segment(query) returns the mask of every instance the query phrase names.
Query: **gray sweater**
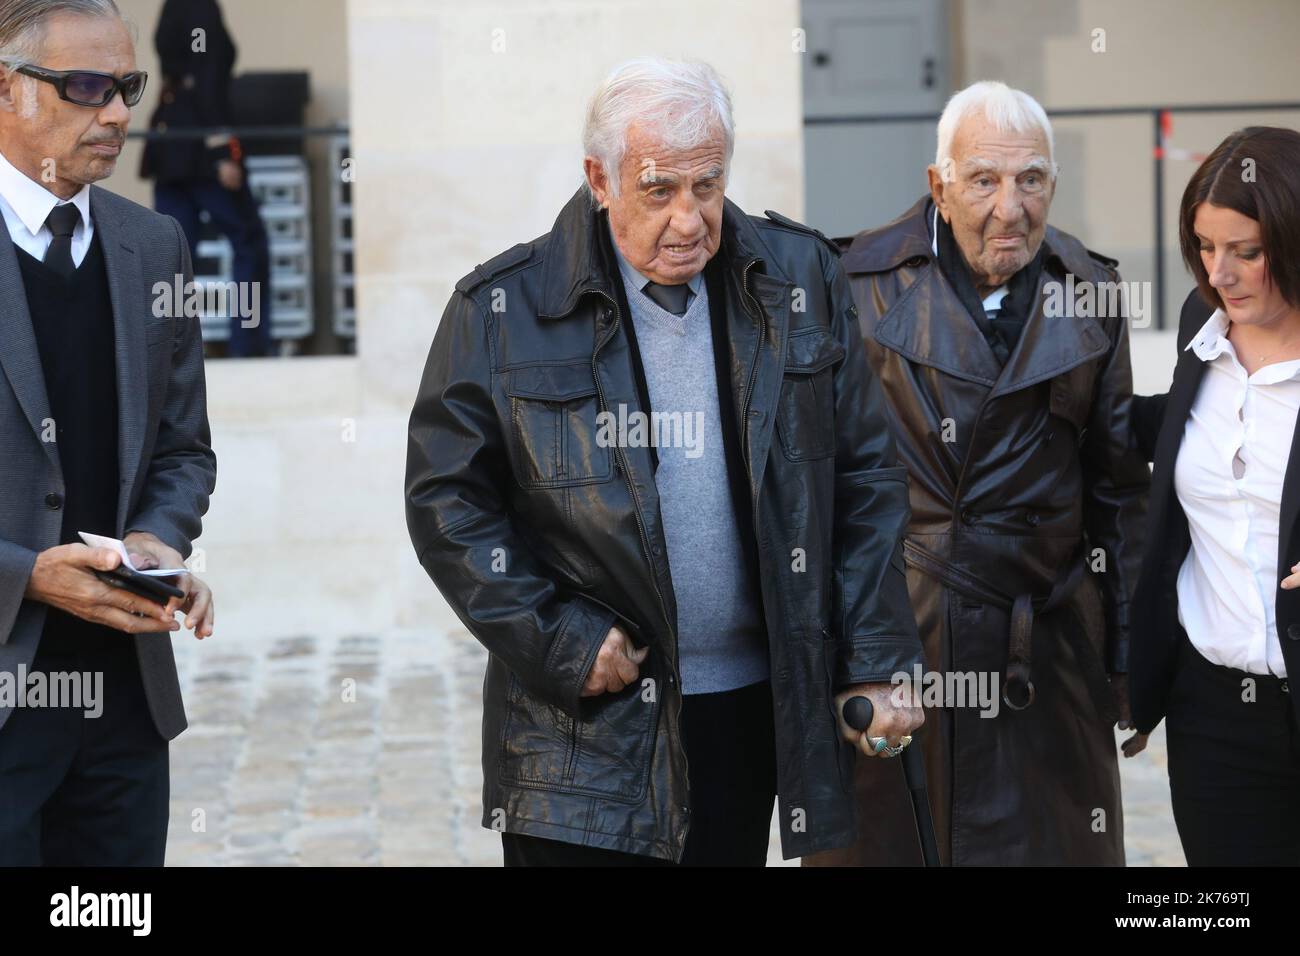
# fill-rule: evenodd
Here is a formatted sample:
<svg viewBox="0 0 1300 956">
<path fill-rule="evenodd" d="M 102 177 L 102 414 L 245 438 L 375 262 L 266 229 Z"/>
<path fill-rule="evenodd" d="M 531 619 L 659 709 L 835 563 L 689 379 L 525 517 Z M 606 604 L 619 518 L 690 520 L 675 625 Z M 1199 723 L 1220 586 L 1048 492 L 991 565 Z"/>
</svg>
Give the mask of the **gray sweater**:
<svg viewBox="0 0 1300 956">
<path fill-rule="evenodd" d="M 646 427 L 647 441 L 655 444 L 660 464 L 655 475 L 675 597 L 682 690 L 686 694 L 711 693 L 740 688 L 768 678 L 769 668 L 760 615 L 760 598 L 747 574 L 742 545 L 735 519 L 721 427 L 707 288 L 700 275 L 690 285 L 695 294 L 685 314 L 679 317 L 661 308 L 641 291 L 648 281 L 618 254 L 651 406 L 661 425 Z"/>
</svg>

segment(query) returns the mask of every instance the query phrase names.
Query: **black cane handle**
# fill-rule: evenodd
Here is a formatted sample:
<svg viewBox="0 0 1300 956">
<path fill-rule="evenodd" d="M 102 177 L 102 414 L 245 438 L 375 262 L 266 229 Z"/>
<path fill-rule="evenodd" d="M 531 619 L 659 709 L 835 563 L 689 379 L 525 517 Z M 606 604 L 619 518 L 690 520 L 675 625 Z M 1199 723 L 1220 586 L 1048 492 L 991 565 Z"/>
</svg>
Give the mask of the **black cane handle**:
<svg viewBox="0 0 1300 956">
<path fill-rule="evenodd" d="M 860 732 L 866 731 L 871 725 L 874 715 L 874 706 L 868 697 L 858 695 L 851 698 L 846 701 L 843 708 L 843 716 L 845 721 L 851 728 Z"/>
<path fill-rule="evenodd" d="M 929 866 L 940 866 L 940 859 L 928 799 L 923 755 L 919 746 L 907 746 L 901 753 L 905 781 L 911 798 L 924 865 Z M 862 733 L 868 730 L 874 717 L 874 706 L 869 698 L 859 695 L 848 699 L 843 706 L 842 712 L 846 725 Z"/>
</svg>

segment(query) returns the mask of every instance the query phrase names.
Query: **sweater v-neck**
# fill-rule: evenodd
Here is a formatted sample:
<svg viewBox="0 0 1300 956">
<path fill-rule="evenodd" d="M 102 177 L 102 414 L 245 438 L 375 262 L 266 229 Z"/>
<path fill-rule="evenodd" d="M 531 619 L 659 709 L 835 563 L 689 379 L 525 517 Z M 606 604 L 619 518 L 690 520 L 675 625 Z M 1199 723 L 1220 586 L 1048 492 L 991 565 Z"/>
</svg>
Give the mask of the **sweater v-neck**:
<svg viewBox="0 0 1300 956">
<path fill-rule="evenodd" d="M 12 245 L 19 260 L 19 265 L 25 277 L 29 276 L 65 293 L 90 273 L 86 266 L 91 263 L 92 256 L 100 255 L 97 237 L 93 237 L 82 261 L 70 276 L 63 276 L 42 260 L 37 258 L 16 243 Z"/>
</svg>

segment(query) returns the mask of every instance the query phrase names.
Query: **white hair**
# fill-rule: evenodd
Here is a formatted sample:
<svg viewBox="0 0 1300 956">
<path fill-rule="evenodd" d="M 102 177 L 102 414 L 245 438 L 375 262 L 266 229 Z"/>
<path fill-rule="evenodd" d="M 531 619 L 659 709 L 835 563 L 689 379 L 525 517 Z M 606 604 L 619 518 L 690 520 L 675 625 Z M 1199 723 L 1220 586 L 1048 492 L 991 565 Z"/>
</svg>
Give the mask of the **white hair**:
<svg viewBox="0 0 1300 956">
<path fill-rule="evenodd" d="M 1011 88 L 1000 81 L 978 81 L 956 93 L 948 100 L 937 125 L 937 146 L 935 164 L 941 171 L 951 157 L 952 145 L 958 129 L 964 120 L 980 112 L 999 132 L 1029 134 L 1041 131 L 1045 137 L 1051 178 L 1056 180 L 1058 167 L 1054 160 L 1054 139 L 1051 124 L 1041 105 L 1031 96 L 1023 91 Z"/>
<path fill-rule="evenodd" d="M 724 177 L 729 166 L 734 146 L 734 125 L 730 96 L 719 74 L 706 63 L 644 56 L 621 63 L 606 77 L 589 104 L 583 135 L 584 152 L 599 161 L 607 177 L 611 194 L 618 196 L 622 161 L 626 152 L 628 127 L 634 122 L 654 132 L 668 148 L 681 151 L 698 147 L 721 134 L 725 144 Z"/>
</svg>

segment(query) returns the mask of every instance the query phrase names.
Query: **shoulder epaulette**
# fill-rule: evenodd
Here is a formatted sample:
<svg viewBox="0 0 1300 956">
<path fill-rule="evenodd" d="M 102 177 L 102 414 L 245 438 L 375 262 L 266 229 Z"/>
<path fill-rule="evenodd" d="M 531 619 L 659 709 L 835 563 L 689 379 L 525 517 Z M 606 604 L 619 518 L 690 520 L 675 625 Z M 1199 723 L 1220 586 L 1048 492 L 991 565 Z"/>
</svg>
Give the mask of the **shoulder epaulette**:
<svg viewBox="0 0 1300 956">
<path fill-rule="evenodd" d="M 1101 254 L 1090 249 L 1086 249 L 1089 256 L 1094 259 L 1113 269 L 1118 267 L 1119 261 Z"/>
<path fill-rule="evenodd" d="M 830 239 L 817 229 L 790 219 L 772 210 L 765 210 L 764 214 L 771 221 L 785 228 L 812 236 L 820 240 L 833 250 L 837 255 L 841 253 L 841 249 L 834 240 Z"/>
<path fill-rule="evenodd" d="M 520 243 L 480 265 L 456 283 L 456 290 L 467 295 L 471 290 L 501 274 L 516 265 L 526 260 L 533 252 L 533 243 Z"/>
</svg>

